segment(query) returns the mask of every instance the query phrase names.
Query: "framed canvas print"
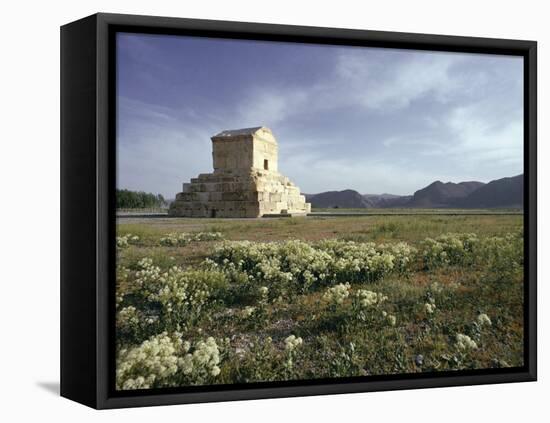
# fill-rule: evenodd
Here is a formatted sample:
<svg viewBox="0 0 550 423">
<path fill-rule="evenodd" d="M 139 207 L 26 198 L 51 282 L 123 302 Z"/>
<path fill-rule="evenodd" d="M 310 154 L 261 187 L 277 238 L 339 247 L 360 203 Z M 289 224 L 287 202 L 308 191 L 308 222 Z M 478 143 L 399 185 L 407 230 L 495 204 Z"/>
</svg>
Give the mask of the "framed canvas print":
<svg viewBox="0 0 550 423">
<path fill-rule="evenodd" d="M 536 42 L 106 14 L 97 14 L 61 27 L 61 395 L 92 407 L 106 408 L 448 386 L 536 380 Z"/>
</svg>

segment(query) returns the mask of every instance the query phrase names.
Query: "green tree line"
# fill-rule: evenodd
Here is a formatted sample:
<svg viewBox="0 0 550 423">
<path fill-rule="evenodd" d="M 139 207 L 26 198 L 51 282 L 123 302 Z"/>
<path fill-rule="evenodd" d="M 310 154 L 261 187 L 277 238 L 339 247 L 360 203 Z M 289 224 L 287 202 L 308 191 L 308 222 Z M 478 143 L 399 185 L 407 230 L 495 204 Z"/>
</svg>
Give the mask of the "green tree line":
<svg viewBox="0 0 550 423">
<path fill-rule="evenodd" d="M 135 208 L 157 208 L 165 207 L 167 204 L 163 196 L 160 194 L 147 193 L 142 191 L 137 192 L 124 189 L 116 189 L 116 206 L 118 209 Z"/>
</svg>

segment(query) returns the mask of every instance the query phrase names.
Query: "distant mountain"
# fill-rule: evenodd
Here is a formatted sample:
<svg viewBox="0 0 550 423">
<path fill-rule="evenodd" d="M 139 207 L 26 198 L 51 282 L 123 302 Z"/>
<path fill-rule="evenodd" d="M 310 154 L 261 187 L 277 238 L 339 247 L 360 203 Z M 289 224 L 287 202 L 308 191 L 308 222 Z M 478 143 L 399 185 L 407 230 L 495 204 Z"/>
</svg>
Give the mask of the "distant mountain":
<svg viewBox="0 0 550 423">
<path fill-rule="evenodd" d="M 415 192 L 412 199 L 408 204 L 408 207 L 419 208 L 432 208 L 449 207 L 461 199 L 463 199 L 484 185 L 484 183 L 475 181 L 456 183 L 450 182 L 444 183 L 440 181 L 436 181 L 426 187 Z"/>
<path fill-rule="evenodd" d="M 365 194 L 363 195 L 372 206 L 374 208 L 405 207 L 408 203 L 411 200 L 412 196 L 403 196 L 391 194 L 383 193 L 385 194 Z"/>
<path fill-rule="evenodd" d="M 523 208 L 524 185 L 524 179 L 523 174 L 512 177 L 508 177 L 496 180 L 494 180 L 474 191 L 466 197 L 457 201 L 455 206 L 467 208 L 492 208 L 503 207 L 514 208 L 518 207 Z"/>
<path fill-rule="evenodd" d="M 364 194 L 363 197 L 368 198 L 387 199 L 392 199 L 401 197 L 403 196 L 385 193 L 384 193 L 382 194 Z"/>
<path fill-rule="evenodd" d="M 330 191 L 317 194 L 306 194 L 306 200 L 312 204 L 312 207 L 321 208 L 369 208 L 373 207 L 373 203 L 356 191 L 354 190 L 344 190 L 342 191 Z"/>
<path fill-rule="evenodd" d="M 413 196 L 402 196 L 390 194 L 368 194 L 362 195 L 358 192 L 354 190 L 344 190 L 342 191 L 330 191 L 317 194 L 305 194 L 306 200 L 312 204 L 312 207 L 319 208 L 378 208 L 401 207 L 405 207 Z"/>
<path fill-rule="evenodd" d="M 305 194 L 308 201 L 316 208 L 445 208 L 455 207 L 460 208 L 512 208 L 523 207 L 523 174 L 513 177 L 508 177 L 492 181 L 486 184 L 482 182 L 472 181 L 458 183 L 437 181 L 417 191 L 411 196 L 402 196 L 390 194 L 361 194 L 354 190 L 330 191 L 317 194 Z"/>
<path fill-rule="evenodd" d="M 380 208 L 404 208 L 409 207 L 409 204 L 412 199 L 412 196 L 394 196 L 392 197 L 382 198 L 377 202 L 375 207 Z"/>
</svg>

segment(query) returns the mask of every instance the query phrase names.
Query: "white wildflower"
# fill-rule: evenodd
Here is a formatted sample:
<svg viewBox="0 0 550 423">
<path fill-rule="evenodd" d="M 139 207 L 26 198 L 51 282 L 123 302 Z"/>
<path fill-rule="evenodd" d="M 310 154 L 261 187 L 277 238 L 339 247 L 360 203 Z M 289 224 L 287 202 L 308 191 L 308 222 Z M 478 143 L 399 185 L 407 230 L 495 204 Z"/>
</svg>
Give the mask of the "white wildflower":
<svg viewBox="0 0 550 423">
<path fill-rule="evenodd" d="M 481 326 L 488 325 L 486 326 L 491 326 L 492 324 L 491 320 L 487 314 L 483 313 L 482 313 L 478 315 L 477 319 L 477 323 Z"/>
<path fill-rule="evenodd" d="M 374 292 L 369 290 L 359 289 L 355 294 L 357 302 L 361 307 L 366 308 L 376 304 L 379 304 L 387 300 L 387 296 L 383 295 L 384 294 Z"/>
<path fill-rule="evenodd" d="M 251 317 L 254 312 L 255 312 L 256 308 L 257 307 L 251 306 L 246 306 L 241 312 L 241 316 L 245 319 Z"/>
<path fill-rule="evenodd" d="M 116 320 L 117 326 L 126 328 L 130 328 L 138 326 L 140 321 L 137 309 L 133 306 L 128 306 L 121 309 L 117 314 Z"/>
<path fill-rule="evenodd" d="M 434 313 L 435 309 L 436 309 L 436 305 L 432 303 L 425 303 L 424 305 L 424 309 L 427 314 L 431 314 Z"/>
<path fill-rule="evenodd" d="M 210 372 L 211 375 L 215 377 L 216 376 L 220 374 L 221 370 L 218 366 L 214 366 L 214 368 L 213 366 Z"/>
<path fill-rule="evenodd" d="M 333 287 L 327 289 L 327 290 L 323 296 L 323 299 L 329 303 L 333 304 L 337 304 L 339 305 L 343 303 L 345 299 L 349 296 L 350 284 L 346 283 L 347 284 L 339 284 Z"/>
<path fill-rule="evenodd" d="M 290 335 L 284 340 L 285 344 L 285 350 L 290 351 L 292 351 L 297 347 L 303 343 L 303 341 L 301 337 L 297 337 L 294 335 Z"/>
<path fill-rule="evenodd" d="M 463 350 L 477 349 L 477 345 L 469 336 L 462 334 L 457 334 L 456 337 L 456 344 L 458 349 Z"/>
</svg>

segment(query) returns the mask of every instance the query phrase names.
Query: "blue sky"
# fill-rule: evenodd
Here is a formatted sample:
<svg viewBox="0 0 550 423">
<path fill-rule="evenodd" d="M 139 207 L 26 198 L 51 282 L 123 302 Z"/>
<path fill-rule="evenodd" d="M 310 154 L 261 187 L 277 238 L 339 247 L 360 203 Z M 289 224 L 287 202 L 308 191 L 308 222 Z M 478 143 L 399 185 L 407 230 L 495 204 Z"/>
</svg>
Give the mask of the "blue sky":
<svg viewBox="0 0 550 423">
<path fill-rule="evenodd" d="M 199 174 L 212 171 L 211 136 L 222 130 L 264 125 L 271 129 L 279 142 L 279 170 L 295 182 L 306 194 L 331 190 L 354 189 L 362 193 L 410 194 L 436 180 L 459 182 L 470 180 L 487 181 L 523 173 L 523 63 L 521 58 L 504 56 L 235 40 L 160 35 L 118 34 L 117 46 L 117 187 L 159 193 L 172 199 L 183 183 Z"/>
</svg>

